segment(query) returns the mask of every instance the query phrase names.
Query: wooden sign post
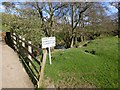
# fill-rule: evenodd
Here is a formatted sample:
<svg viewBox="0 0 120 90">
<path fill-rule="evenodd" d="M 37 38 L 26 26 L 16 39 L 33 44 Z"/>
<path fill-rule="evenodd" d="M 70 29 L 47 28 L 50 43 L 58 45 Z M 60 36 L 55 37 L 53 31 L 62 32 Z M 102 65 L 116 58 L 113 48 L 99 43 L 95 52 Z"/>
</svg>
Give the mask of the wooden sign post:
<svg viewBox="0 0 120 90">
<path fill-rule="evenodd" d="M 39 73 L 40 76 L 38 84 L 38 88 L 41 88 L 43 84 L 43 80 L 44 76 L 43 78 L 44 74 L 44 70 L 46 61 L 47 51 L 48 50 L 44 49 L 43 50 L 42 58 L 41 69 Z"/>
<path fill-rule="evenodd" d="M 38 75 L 40 75 L 38 84 L 38 88 L 42 87 L 43 82 L 44 70 L 45 65 L 46 61 L 47 52 L 46 48 L 48 48 L 49 54 L 50 65 L 51 64 L 52 64 L 51 60 L 51 56 L 50 47 L 54 47 L 55 45 L 55 37 L 46 37 L 42 38 L 42 47 L 43 49 L 42 60 L 40 74 Z"/>
</svg>

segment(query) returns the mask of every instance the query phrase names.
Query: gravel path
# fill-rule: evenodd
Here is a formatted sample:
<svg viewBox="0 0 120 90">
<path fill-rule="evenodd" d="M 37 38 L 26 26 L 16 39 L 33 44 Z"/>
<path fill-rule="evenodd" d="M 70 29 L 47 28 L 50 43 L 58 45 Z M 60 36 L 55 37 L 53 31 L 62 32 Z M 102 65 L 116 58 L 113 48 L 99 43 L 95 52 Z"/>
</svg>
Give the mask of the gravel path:
<svg viewBox="0 0 120 90">
<path fill-rule="evenodd" d="M 2 66 L 2 70 L 0 67 L 0 76 L 2 72 L 2 83 L 0 82 L 0 86 L 2 84 L 2 88 L 34 88 L 34 87 L 31 81 L 28 76 L 19 60 L 18 56 L 17 55 L 14 51 L 15 50 L 12 50 L 9 46 L 5 44 L 0 42 L 0 52 L 1 50 L 0 54 L 3 54 L 1 55 L 0 56 L 0 66 Z M 2 56 L 2 60 L 1 58 Z M 1 77 L 0 80 L 1 81 Z"/>
</svg>

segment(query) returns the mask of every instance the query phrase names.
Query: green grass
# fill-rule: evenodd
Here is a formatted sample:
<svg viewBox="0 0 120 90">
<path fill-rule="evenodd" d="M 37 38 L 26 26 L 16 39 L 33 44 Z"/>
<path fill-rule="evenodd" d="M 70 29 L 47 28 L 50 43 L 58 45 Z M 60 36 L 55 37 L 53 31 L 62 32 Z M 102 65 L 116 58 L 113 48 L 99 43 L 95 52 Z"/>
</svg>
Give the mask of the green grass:
<svg viewBox="0 0 120 90">
<path fill-rule="evenodd" d="M 87 47 L 77 48 L 64 50 L 56 51 L 52 53 L 52 65 L 49 64 L 49 60 L 47 59 L 45 70 L 45 79 L 50 78 L 50 79 L 54 84 L 57 87 L 82 87 L 80 88 L 87 87 L 91 87 L 110 88 L 117 88 L 118 86 L 118 38 L 116 37 L 109 37 L 105 38 L 99 39 L 94 40 L 87 45 Z M 90 53 L 86 53 L 85 50 L 92 51 L 90 50 L 95 50 L 96 52 L 96 54 L 94 55 Z"/>
</svg>

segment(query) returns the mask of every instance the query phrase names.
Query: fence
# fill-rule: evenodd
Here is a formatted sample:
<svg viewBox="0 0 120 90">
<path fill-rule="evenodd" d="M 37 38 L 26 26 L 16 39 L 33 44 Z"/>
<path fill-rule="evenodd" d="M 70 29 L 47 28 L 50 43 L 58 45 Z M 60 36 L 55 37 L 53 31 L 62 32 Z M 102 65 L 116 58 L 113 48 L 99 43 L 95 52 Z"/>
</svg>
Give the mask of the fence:
<svg viewBox="0 0 120 90">
<path fill-rule="evenodd" d="M 43 50 L 31 44 L 31 41 L 26 41 L 24 37 L 23 39 L 21 36 L 16 35 L 16 33 L 11 33 L 11 39 L 13 44 L 12 44 L 15 51 L 17 51 L 18 54 L 28 74 L 31 78 L 31 79 L 37 89 L 38 88 L 42 86 L 42 84 L 43 76 L 45 63 L 46 61 L 46 57 L 47 51 L 45 50 Z M 38 53 L 38 58 L 37 56 Z M 42 59 L 37 59 L 40 58 Z"/>
</svg>

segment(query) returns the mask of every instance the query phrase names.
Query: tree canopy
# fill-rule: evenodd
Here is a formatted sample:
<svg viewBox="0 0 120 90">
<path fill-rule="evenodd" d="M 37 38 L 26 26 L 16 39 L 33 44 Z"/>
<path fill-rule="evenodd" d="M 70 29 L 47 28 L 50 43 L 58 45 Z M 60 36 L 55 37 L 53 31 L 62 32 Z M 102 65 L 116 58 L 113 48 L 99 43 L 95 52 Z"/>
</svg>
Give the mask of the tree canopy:
<svg viewBox="0 0 120 90">
<path fill-rule="evenodd" d="M 78 42 L 81 42 L 86 40 L 90 40 L 102 35 L 118 35 L 117 29 L 118 22 L 117 13 L 111 14 L 112 15 L 107 15 L 106 11 L 108 10 L 107 5 L 112 5 L 112 6 L 117 8 L 116 3 L 108 3 L 108 4 L 97 2 L 50 2 L 3 2 L 2 5 L 4 5 L 6 13 L 2 13 L 2 20 L 3 30 L 11 31 L 11 30 L 16 32 L 17 34 L 21 35 L 27 39 L 32 41 L 35 45 L 39 46 L 41 44 L 40 42 L 42 37 L 45 36 L 49 37 L 50 36 L 56 36 L 57 40 L 57 45 L 64 45 L 68 48 L 76 46 Z"/>
</svg>

